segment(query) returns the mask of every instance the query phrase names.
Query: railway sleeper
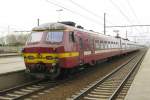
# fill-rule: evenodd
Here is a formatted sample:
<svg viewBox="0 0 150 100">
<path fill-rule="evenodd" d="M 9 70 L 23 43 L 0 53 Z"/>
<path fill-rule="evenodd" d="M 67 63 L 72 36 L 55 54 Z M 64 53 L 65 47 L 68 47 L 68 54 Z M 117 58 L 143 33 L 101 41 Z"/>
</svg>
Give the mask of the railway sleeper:
<svg viewBox="0 0 150 100">
<path fill-rule="evenodd" d="M 23 95 L 27 94 L 27 92 L 19 91 L 14 91 L 14 93 L 18 94 Z"/>
<path fill-rule="evenodd" d="M 111 88 L 116 88 L 118 86 L 112 86 L 114 85 L 110 86 L 109 86 L 105 85 L 107 86 L 101 86 L 97 87 L 99 89 L 103 88 L 101 89 L 106 88 L 108 88 L 113 89 Z"/>
<path fill-rule="evenodd" d="M 11 100 L 14 99 L 10 97 L 0 96 L 0 99 L 3 100 Z"/>
<path fill-rule="evenodd" d="M 94 91 L 89 94 L 103 95 L 110 95 L 114 92 L 96 92 Z"/>
<path fill-rule="evenodd" d="M 98 99 L 103 100 L 107 100 L 105 98 L 101 99 L 103 98 L 91 97 L 84 97 L 85 100 L 100 100 Z"/>
<path fill-rule="evenodd" d="M 95 92 L 113 92 L 113 91 L 100 89 L 94 89 Z"/>
<path fill-rule="evenodd" d="M 20 94 L 10 93 L 5 95 L 8 95 L 6 96 L 15 97 L 19 97 L 23 95 Z"/>
<path fill-rule="evenodd" d="M 93 94 L 89 94 L 87 95 L 91 97 L 104 98 L 108 98 L 110 96 L 108 95 L 101 95 Z"/>
</svg>

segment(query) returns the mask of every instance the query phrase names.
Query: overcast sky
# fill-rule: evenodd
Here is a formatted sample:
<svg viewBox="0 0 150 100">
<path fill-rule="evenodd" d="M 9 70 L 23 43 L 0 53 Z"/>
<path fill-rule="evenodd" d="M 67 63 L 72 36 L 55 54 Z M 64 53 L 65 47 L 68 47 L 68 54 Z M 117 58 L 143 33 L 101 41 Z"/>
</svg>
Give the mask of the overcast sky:
<svg viewBox="0 0 150 100">
<path fill-rule="evenodd" d="M 33 27 L 37 25 L 37 18 L 41 19 L 40 20 L 40 24 L 49 22 L 66 21 L 73 21 L 89 30 L 94 30 L 103 33 L 103 19 L 104 11 L 106 14 L 106 20 L 107 18 L 106 24 L 107 26 L 112 25 L 123 25 L 144 24 L 150 24 L 150 12 L 149 14 L 150 5 L 149 7 L 150 1 L 148 0 L 47 0 L 0 0 L 0 36 L 4 36 L 4 35 L 8 34 L 8 28 L 10 32 L 13 31 L 31 30 Z M 114 35 L 116 34 L 112 31 L 115 30 L 119 30 L 120 35 L 124 37 L 125 37 L 125 33 L 127 29 L 128 35 L 135 35 L 143 37 L 144 35 L 148 36 L 149 31 L 149 27 L 138 27 L 136 28 L 115 28 L 107 29 L 107 34 Z M 63 11 L 58 12 L 59 9 L 63 9 Z M 53 4 L 50 2 L 52 2 L 58 5 L 57 6 Z M 149 38 L 147 36 L 145 40 Z"/>
</svg>

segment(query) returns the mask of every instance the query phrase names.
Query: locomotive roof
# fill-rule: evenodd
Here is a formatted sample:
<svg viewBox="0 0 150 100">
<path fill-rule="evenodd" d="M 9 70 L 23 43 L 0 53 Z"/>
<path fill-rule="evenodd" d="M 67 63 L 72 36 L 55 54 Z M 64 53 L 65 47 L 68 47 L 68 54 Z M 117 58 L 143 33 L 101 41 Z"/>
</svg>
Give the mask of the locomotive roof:
<svg viewBox="0 0 150 100">
<path fill-rule="evenodd" d="M 50 30 L 58 29 L 59 30 L 63 30 L 67 29 L 72 30 L 76 30 L 85 32 L 90 33 L 97 35 L 99 34 L 100 35 L 111 37 L 113 36 L 111 36 L 105 35 L 101 33 L 96 32 L 87 30 L 86 29 L 82 29 L 75 27 L 67 25 L 60 23 L 45 23 L 47 24 L 43 24 L 39 26 L 33 28 L 32 31 L 37 31 Z"/>
<path fill-rule="evenodd" d="M 32 31 L 39 31 L 46 30 L 59 29 L 66 29 L 66 28 L 63 24 L 59 23 L 46 23 L 44 24 L 43 24 L 33 28 Z"/>
</svg>

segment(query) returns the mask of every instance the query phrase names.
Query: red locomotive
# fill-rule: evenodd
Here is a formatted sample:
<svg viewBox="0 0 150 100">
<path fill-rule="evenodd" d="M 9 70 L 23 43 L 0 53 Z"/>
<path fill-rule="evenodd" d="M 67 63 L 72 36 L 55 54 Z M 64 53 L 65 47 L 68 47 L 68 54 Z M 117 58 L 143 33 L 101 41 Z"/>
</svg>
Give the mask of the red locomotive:
<svg viewBox="0 0 150 100">
<path fill-rule="evenodd" d="M 75 27 L 75 23 L 73 22 L 61 22 L 57 23 L 49 23 L 41 25 L 32 29 L 32 33 L 31 33 L 23 50 L 24 60 L 26 67 L 26 71 L 32 75 L 36 77 L 41 76 L 56 77 L 60 74 L 63 69 L 72 69 L 77 67 L 81 67 L 78 65 L 89 64 L 93 65 L 97 62 L 96 61 L 104 59 L 110 57 L 123 54 L 129 52 L 134 51 L 140 48 L 142 48 L 142 46 L 136 43 L 123 39 L 119 37 L 114 37 L 105 35 L 91 31 L 85 30 L 80 26 Z"/>
</svg>

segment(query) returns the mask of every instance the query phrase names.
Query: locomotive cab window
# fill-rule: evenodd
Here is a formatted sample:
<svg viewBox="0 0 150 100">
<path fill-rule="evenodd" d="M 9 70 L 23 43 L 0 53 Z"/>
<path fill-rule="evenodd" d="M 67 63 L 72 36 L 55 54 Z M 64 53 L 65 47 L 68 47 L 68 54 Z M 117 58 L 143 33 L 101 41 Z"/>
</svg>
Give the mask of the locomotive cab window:
<svg viewBox="0 0 150 100">
<path fill-rule="evenodd" d="M 46 41 L 51 42 L 61 42 L 63 38 L 63 32 L 59 31 L 58 32 L 56 31 L 52 32 L 48 32 L 46 39 Z"/>
<path fill-rule="evenodd" d="M 30 36 L 29 37 L 27 42 L 32 42 L 30 43 L 34 42 L 38 42 L 42 39 L 43 33 L 44 32 L 32 32 Z"/>
</svg>

